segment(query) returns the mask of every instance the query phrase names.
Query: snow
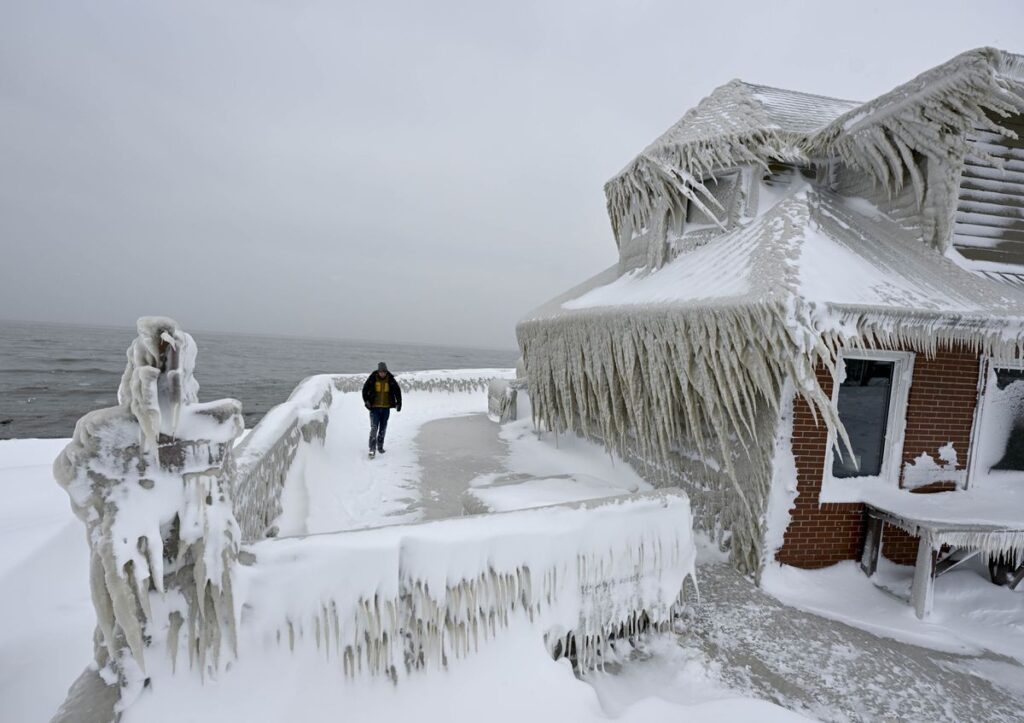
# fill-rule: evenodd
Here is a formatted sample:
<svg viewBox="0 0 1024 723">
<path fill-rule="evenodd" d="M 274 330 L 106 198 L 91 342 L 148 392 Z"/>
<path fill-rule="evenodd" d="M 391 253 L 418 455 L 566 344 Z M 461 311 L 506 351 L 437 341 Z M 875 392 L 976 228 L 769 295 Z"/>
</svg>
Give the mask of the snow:
<svg viewBox="0 0 1024 723">
<path fill-rule="evenodd" d="M 537 507 L 564 502 L 575 502 L 609 497 L 637 491 L 637 488 L 625 488 L 599 478 L 576 474 L 563 477 L 549 477 L 533 479 L 515 484 L 502 484 L 480 487 L 470 490 L 469 494 L 481 502 L 488 510 L 497 512 Z"/>
<path fill-rule="evenodd" d="M 596 676 L 591 685 L 574 677 L 567 661 L 553 661 L 541 642 L 531 635 L 528 626 L 518 624 L 509 628 L 509 634 L 485 647 L 471 659 L 454 662 L 446 673 L 409 677 L 396 686 L 384 679 L 346 680 L 335 667 L 324 664 L 322 654 L 312 649 L 265 651 L 260 657 L 240 660 L 215 687 L 202 685 L 196 677 L 176 678 L 174 688 L 155 689 L 141 699 L 125 718 L 125 723 L 199 720 L 252 721 L 300 720 L 304 723 L 327 723 L 339 720 L 380 721 L 468 722 L 484 720 L 495 723 L 523 723 L 527 721 L 621 721 L 625 723 L 657 723 L 661 721 L 800 721 L 804 718 L 765 701 L 739 698 L 717 685 L 696 662 L 684 668 L 678 655 L 664 657 L 656 670 L 643 670 L 629 681 L 643 680 L 644 688 L 613 686 L 613 676 Z"/>
<path fill-rule="evenodd" d="M 14 722 L 48 720 L 62 702 L 69 686 L 92 658 L 95 615 L 89 591 L 89 551 L 81 523 L 73 515 L 66 495 L 52 478 L 52 461 L 70 439 L 0 440 L 0 493 L 5 501 L 0 510 L 0 591 L 0 650 L 0 720 Z"/>
<path fill-rule="evenodd" d="M 951 441 L 939 448 L 939 458 L 942 463 L 937 462 L 929 453 L 923 452 L 916 458 L 904 465 L 903 474 L 903 486 L 908 489 L 912 489 L 938 482 L 952 481 L 961 486 L 965 475 L 964 470 L 957 470 L 957 453 Z"/>
<path fill-rule="evenodd" d="M 638 270 L 625 274 L 606 286 L 599 287 L 563 304 L 565 309 L 578 309 L 602 306 L 647 304 L 672 301 L 735 297 L 743 296 L 751 290 L 747 278 L 751 266 L 750 255 L 757 245 L 758 234 L 747 234 L 738 238 L 736 243 L 725 246 L 714 244 L 706 244 L 680 256 L 654 273 L 647 270 Z"/>
<path fill-rule="evenodd" d="M 855 484 L 847 480 L 831 480 L 825 479 L 819 499 L 820 503 L 848 502 L 864 502 L 912 520 L 921 520 L 950 525 L 971 525 L 1003 527 L 1018 530 L 1024 529 L 1024 486 L 1015 481 L 992 481 L 964 490 L 924 494 L 898 488 L 889 480 L 856 480 Z"/>
<path fill-rule="evenodd" d="M 866 578 L 855 561 L 844 562 L 819 570 L 806 570 L 775 564 L 763 570 L 761 581 L 762 588 L 785 604 L 854 626 L 876 635 L 940 651 L 976 655 L 988 650 L 1024 662 L 1024 593 L 990 584 L 979 569 L 957 569 L 936 578 L 933 613 L 926 619 L 919 621 L 910 605 L 895 595 L 908 596 L 914 568 L 895 565 L 881 557 L 874 580 Z"/>
</svg>

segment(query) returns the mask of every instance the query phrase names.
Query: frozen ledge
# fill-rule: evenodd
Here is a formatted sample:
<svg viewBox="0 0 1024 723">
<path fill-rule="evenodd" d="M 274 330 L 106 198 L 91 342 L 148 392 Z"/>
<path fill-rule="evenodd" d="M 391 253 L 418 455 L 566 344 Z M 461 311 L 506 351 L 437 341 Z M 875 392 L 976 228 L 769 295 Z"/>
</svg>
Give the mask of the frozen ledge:
<svg viewBox="0 0 1024 723">
<path fill-rule="evenodd" d="M 694 579 L 696 555 L 692 537 L 689 499 L 680 489 L 654 492 L 540 508 L 346 532 L 261 541 L 246 547 L 256 562 L 240 569 L 246 614 L 239 636 L 255 641 L 275 640 L 282 646 L 314 645 L 329 657 L 339 657 L 345 676 L 372 675 L 397 679 L 416 670 L 444 668 L 449 660 L 468 656 L 519 618 L 555 651 L 573 649 L 578 666 L 596 667 L 606 644 L 614 637 L 630 636 L 647 628 L 666 629 L 675 618 L 686 578 Z"/>
</svg>

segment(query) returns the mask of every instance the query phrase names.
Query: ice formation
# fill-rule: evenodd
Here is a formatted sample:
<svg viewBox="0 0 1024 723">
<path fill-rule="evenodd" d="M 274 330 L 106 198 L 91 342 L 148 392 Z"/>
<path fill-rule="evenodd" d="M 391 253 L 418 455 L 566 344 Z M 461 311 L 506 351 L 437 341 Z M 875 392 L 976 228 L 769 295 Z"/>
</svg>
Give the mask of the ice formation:
<svg viewBox="0 0 1024 723">
<path fill-rule="evenodd" d="M 97 616 L 95 658 L 105 680 L 122 685 L 122 705 L 140 690 L 146 675 L 145 651 L 155 638 L 165 637 L 171 650 L 187 649 L 189 661 L 201 670 L 217 668 L 221 653 L 235 648 L 235 621 L 231 569 L 237 555 L 240 533 L 232 513 L 229 484 L 233 465 L 232 444 L 243 428 L 240 405 L 235 399 L 199 404 L 194 376 L 195 343 L 172 319 L 146 316 L 138 321 L 138 335 L 128 350 L 128 362 L 118 395 L 119 406 L 90 412 L 78 421 L 72 441 L 54 462 L 54 476 L 69 494 L 74 512 L 85 523 L 91 554 L 91 589 Z"/>
<path fill-rule="evenodd" d="M 616 239 L 656 224 L 656 214 L 684 214 L 688 202 L 713 218 L 722 211 L 707 183 L 725 170 L 753 164 L 767 169 L 770 162 L 816 163 L 833 156 L 868 174 L 886 189 L 897 193 L 909 178 L 920 206 L 930 208 L 932 231 L 926 237 L 943 251 L 949 244 L 949 219 L 939 211 L 955 193 L 959 167 L 968 150 L 965 134 L 978 126 L 1004 135 L 1006 131 L 989 117 L 1024 112 L 1024 58 L 991 48 L 969 51 L 866 104 L 819 97 L 814 105 L 801 105 L 785 97 L 786 91 L 731 81 L 699 104 L 605 185 L 608 207 Z M 919 158 L 932 160 L 922 174 Z"/>
<path fill-rule="evenodd" d="M 517 400 L 518 390 L 522 387 L 522 383 L 517 380 L 499 379 L 492 379 L 488 386 L 488 414 L 494 420 L 501 423 L 515 420 L 517 415 Z"/>
<path fill-rule="evenodd" d="M 695 558 L 688 499 L 677 491 L 668 490 L 644 495 L 545 508 L 317 536 L 268 540 L 250 546 L 256 562 L 242 570 L 246 616 L 242 632 L 251 645 L 314 645 L 346 675 L 401 676 L 420 669 L 437 669 L 470 654 L 502 631 L 514 616 L 527 620 L 553 653 L 570 655 L 581 669 L 599 667 L 612 641 L 631 638 L 647 630 L 665 629 L 674 620 L 686 577 L 693 577 Z"/>
<path fill-rule="evenodd" d="M 941 348 L 965 349 L 997 359 L 1019 358 L 1024 350 L 1024 294 L 972 275 L 938 252 L 948 248 L 957 177 L 970 148 L 965 133 L 976 126 L 1013 134 L 991 119 L 1024 111 L 1024 58 L 988 48 L 968 52 L 865 105 L 733 81 L 712 93 L 604 187 L 621 263 L 527 315 L 517 328 L 536 419 L 555 431 L 570 430 L 599 439 L 665 483 L 679 484 L 688 490 L 702 528 L 731 535 L 731 559 L 743 570 L 756 571 L 765 559 L 766 524 L 780 515 L 769 508 L 777 432 L 790 401 L 783 388 L 788 384 L 843 446 L 848 447 L 833 399 L 822 390 L 822 378 L 836 379 L 842 349 L 910 349 L 932 356 Z M 716 219 L 719 229 L 687 232 L 689 212 Z M 725 196 L 717 190 L 725 175 L 737 176 L 737 192 Z M 911 214 L 891 198 L 914 188 Z"/>
</svg>

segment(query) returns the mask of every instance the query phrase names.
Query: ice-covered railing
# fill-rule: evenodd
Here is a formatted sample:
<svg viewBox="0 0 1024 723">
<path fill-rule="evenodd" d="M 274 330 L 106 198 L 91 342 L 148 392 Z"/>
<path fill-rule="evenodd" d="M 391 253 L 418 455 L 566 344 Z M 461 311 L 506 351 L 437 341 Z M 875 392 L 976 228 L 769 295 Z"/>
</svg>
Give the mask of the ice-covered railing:
<svg viewBox="0 0 1024 723">
<path fill-rule="evenodd" d="M 233 492 L 234 512 L 241 528 L 243 539 L 262 539 L 271 529 L 272 523 L 282 513 L 281 496 L 286 478 L 301 444 L 323 444 L 326 437 L 330 407 L 333 401 L 334 379 L 331 375 L 316 375 L 303 380 L 285 402 L 271 409 L 235 449 L 236 469 Z"/>
<path fill-rule="evenodd" d="M 695 554 L 688 497 L 680 491 L 670 489 L 641 495 L 544 508 L 332 534 L 259 541 L 246 548 L 256 562 L 239 569 L 239 602 L 247 611 L 240 630 L 240 656 L 265 646 L 315 646 L 346 675 L 364 674 L 397 677 L 419 669 L 442 668 L 452 660 L 469 655 L 519 617 L 543 637 L 554 654 L 569 654 L 581 669 L 599 666 L 609 642 L 647 630 L 664 630 L 674 621 L 686 578 L 694 575 Z"/>
<path fill-rule="evenodd" d="M 501 423 L 516 420 L 518 411 L 518 391 L 526 389 L 526 379 L 512 379 L 496 378 L 491 380 L 488 386 L 488 414 L 490 418 Z"/>
<path fill-rule="evenodd" d="M 282 513 L 281 498 L 287 477 L 292 470 L 303 445 L 324 445 L 335 393 L 360 393 L 367 374 L 323 375 L 310 376 L 299 384 L 287 401 L 271 409 L 235 449 L 236 468 L 233 488 L 234 512 L 245 540 L 256 540 L 276 534 L 273 522 Z M 404 393 L 418 391 L 458 393 L 484 391 L 495 377 L 495 370 L 437 370 L 403 373 L 398 375 L 398 381 Z M 498 370 L 499 374 L 512 376 L 513 370 Z"/>
<path fill-rule="evenodd" d="M 494 370 L 430 370 L 396 374 L 397 380 L 404 393 L 410 391 L 445 391 L 450 393 L 484 391 L 495 376 Z M 343 392 L 360 392 L 367 375 L 363 374 L 347 374 L 333 376 L 336 390 Z M 511 375 L 513 370 L 499 370 L 500 374 Z"/>
</svg>

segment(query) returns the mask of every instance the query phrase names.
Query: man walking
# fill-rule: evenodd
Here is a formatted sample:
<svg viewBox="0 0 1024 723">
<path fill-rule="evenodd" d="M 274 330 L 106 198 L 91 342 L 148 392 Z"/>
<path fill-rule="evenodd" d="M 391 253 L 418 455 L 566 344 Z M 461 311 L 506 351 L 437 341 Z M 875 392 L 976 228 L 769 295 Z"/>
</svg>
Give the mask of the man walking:
<svg viewBox="0 0 1024 723">
<path fill-rule="evenodd" d="M 376 453 L 385 453 L 383 446 L 387 426 L 391 408 L 395 408 L 397 412 L 401 411 L 402 404 L 401 391 L 399 386 L 393 375 L 389 372 L 385 363 L 380 361 L 376 372 L 371 373 L 364 384 L 362 391 L 363 402 L 370 413 L 369 458 L 373 459 Z"/>
</svg>

